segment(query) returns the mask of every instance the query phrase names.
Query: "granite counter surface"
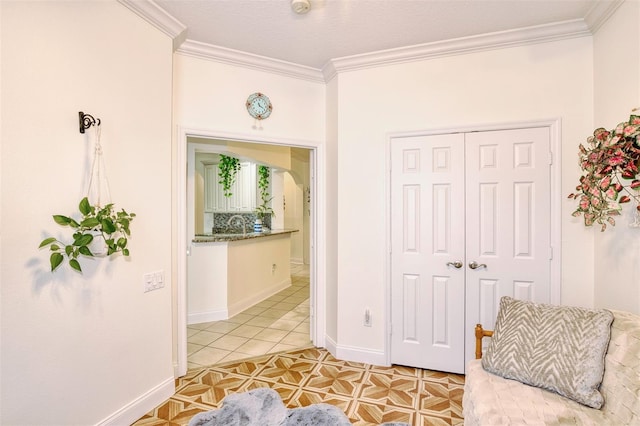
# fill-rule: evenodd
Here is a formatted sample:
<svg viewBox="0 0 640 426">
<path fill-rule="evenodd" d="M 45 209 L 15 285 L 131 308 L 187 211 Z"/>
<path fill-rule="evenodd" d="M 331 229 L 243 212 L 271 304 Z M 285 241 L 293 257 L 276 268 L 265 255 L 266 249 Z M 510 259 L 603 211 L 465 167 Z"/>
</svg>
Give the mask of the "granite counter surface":
<svg viewBox="0 0 640 426">
<path fill-rule="evenodd" d="M 200 234 L 196 234 L 194 239 L 191 241 L 194 243 L 224 242 L 226 242 L 250 239 L 263 238 L 277 235 L 290 234 L 299 231 L 296 229 L 277 229 L 275 230 L 265 231 L 257 233 L 255 232 L 248 232 L 245 234 L 240 233 Z"/>
</svg>

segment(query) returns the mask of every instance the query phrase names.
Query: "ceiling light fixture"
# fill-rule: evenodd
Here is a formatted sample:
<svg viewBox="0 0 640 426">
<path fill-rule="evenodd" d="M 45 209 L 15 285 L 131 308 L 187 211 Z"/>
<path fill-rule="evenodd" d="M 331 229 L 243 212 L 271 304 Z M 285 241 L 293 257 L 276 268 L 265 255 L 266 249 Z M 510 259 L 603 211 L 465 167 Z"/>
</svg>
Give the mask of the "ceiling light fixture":
<svg viewBox="0 0 640 426">
<path fill-rule="evenodd" d="M 311 5 L 309 0 L 291 0 L 291 7 L 293 11 L 297 14 L 303 14 L 307 13 L 310 9 Z"/>
</svg>

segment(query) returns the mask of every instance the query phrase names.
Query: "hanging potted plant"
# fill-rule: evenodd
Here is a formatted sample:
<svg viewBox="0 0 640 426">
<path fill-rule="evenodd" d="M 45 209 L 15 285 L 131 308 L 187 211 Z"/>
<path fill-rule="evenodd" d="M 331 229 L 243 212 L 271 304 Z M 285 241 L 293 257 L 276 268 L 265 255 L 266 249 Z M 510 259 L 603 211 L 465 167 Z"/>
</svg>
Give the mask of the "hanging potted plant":
<svg viewBox="0 0 640 426">
<path fill-rule="evenodd" d="M 108 204 L 103 207 L 90 204 L 86 196 L 79 204 L 80 219 L 76 220 L 68 216 L 60 215 L 53 215 L 54 222 L 62 226 L 69 226 L 73 231 L 71 243 L 64 243 L 53 237 L 45 238 L 40 244 L 39 249 L 48 246 L 51 252 L 50 259 L 51 271 L 53 271 L 67 258 L 70 267 L 77 271 L 82 272 L 79 260 L 80 256 L 92 257 L 105 253 L 107 256 L 121 252 L 125 257 L 130 255 L 127 245 L 130 234 L 130 222 L 135 218 L 135 213 L 127 213 L 124 209 L 118 212 L 114 210 L 113 204 Z"/>
<path fill-rule="evenodd" d="M 53 219 L 58 225 L 70 227 L 73 231 L 71 243 L 65 243 L 54 237 L 45 238 L 39 245 L 40 249 L 48 247 L 51 252 L 50 259 L 50 264 L 52 272 L 61 265 L 66 257 L 71 268 L 81 273 L 80 256 L 91 257 L 121 253 L 125 256 L 129 256 L 128 241 L 130 234 L 130 223 L 136 215 L 123 210 L 116 212 L 112 203 L 101 206 L 101 199 L 110 200 L 109 187 L 102 152 L 100 137 L 101 133 L 100 121 L 80 111 L 80 133 L 94 125 L 96 135 L 93 161 L 90 174 L 87 194 L 91 194 L 94 189 L 98 202 L 93 205 L 89 202 L 88 195 L 81 200 L 78 207 L 81 217 L 77 220 L 69 216 L 59 215 L 53 215 Z M 104 186 L 105 194 L 100 183 L 101 179 L 107 184 Z"/>
<path fill-rule="evenodd" d="M 269 204 L 273 197 L 269 197 L 270 177 L 270 171 L 268 167 L 260 164 L 257 168 L 258 178 L 258 187 L 260 194 L 261 203 L 256 207 L 255 212 L 257 218 L 254 223 L 254 232 L 262 232 L 263 222 L 267 214 L 275 215 L 274 211 L 269 205 Z"/>
<path fill-rule="evenodd" d="M 640 197 L 637 191 L 640 186 L 640 182 L 637 178 L 639 171 L 640 149 L 640 116 L 631 115 L 628 121 L 620 123 L 615 129 L 609 131 L 599 127 L 588 139 L 586 147 L 580 144 L 579 161 L 583 173 L 576 188 L 576 193 L 569 194 L 568 198 L 578 200 L 578 205 L 573 214 L 574 218 L 583 214 L 585 226 L 590 226 L 596 223 L 601 225 L 601 231 L 605 230 L 608 224 L 614 226 L 615 222 L 614 216 L 619 215 L 622 209 L 622 204 L 628 203 L 633 199 L 637 204 L 636 209 L 640 213 Z"/>
<path fill-rule="evenodd" d="M 218 165 L 219 171 L 218 175 L 220 179 L 219 183 L 223 186 L 223 193 L 225 197 L 231 197 L 232 195 L 231 187 L 235 181 L 236 175 L 241 167 L 239 159 L 221 154 L 220 157 L 220 161 Z"/>
</svg>

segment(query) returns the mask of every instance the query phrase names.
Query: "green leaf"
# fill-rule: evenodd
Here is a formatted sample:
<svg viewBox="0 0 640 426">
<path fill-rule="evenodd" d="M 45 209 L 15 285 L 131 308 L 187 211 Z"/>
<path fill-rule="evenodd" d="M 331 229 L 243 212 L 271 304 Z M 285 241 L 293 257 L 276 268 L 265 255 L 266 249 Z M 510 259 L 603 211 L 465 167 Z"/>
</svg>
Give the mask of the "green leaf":
<svg viewBox="0 0 640 426">
<path fill-rule="evenodd" d="M 80 226 L 88 228 L 94 228 L 101 224 L 100 223 L 98 219 L 93 217 L 91 217 L 83 220 L 80 224 Z"/>
<path fill-rule="evenodd" d="M 90 234 L 81 234 L 81 235 L 77 237 L 74 241 L 73 245 L 76 246 L 85 246 L 89 244 L 93 241 L 93 236 Z"/>
<path fill-rule="evenodd" d="M 76 259 L 71 259 L 69 262 L 69 264 L 71 267 L 79 272 L 82 272 L 81 267 L 79 263 Z"/>
<path fill-rule="evenodd" d="M 125 256 L 129 256 L 129 250 L 125 248 L 122 251 L 123 255 Z"/>
<path fill-rule="evenodd" d="M 68 224 L 72 221 L 71 220 L 69 217 L 61 215 L 53 215 L 53 218 L 56 223 L 60 225 L 70 225 Z"/>
<path fill-rule="evenodd" d="M 82 246 L 80 247 L 79 248 L 79 253 L 86 256 L 93 257 L 93 254 L 87 246 Z"/>
<path fill-rule="evenodd" d="M 56 244 L 52 244 L 50 248 L 51 251 L 58 251 L 62 248 Z"/>
<path fill-rule="evenodd" d="M 55 252 L 56 253 L 52 253 L 50 257 L 51 271 L 54 271 L 62 262 L 64 258 L 62 254 Z"/>
<path fill-rule="evenodd" d="M 56 241 L 56 239 L 52 237 L 50 237 L 45 239 L 40 243 L 39 248 L 41 248 Z"/>
<path fill-rule="evenodd" d="M 73 251 L 73 246 L 69 245 L 65 246 L 65 252 L 67 256 L 70 256 Z"/>
<path fill-rule="evenodd" d="M 111 220 L 107 218 L 104 218 L 101 222 L 103 232 L 110 234 L 114 233 L 116 231 L 116 227 L 115 226 Z"/>
<path fill-rule="evenodd" d="M 73 228 L 78 228 L 79 226 L 78 222 L 71 218 L 70 219 L 69 225 Z"/>
<path fill-rule="evenodd" d="M 79 204 L 79 209 L 82 214 L 86 216 L 87 215 L 91 212 L 91 207 L 87 197 L 84 197 Z"/>
<path fill-rule="evenodd" d="M 122 237 L 118 239 L 117 244 L 118 247 L 122 248 L 126 247 L 127 243 L 127 239 L 123 237 Z"/>
</svg>

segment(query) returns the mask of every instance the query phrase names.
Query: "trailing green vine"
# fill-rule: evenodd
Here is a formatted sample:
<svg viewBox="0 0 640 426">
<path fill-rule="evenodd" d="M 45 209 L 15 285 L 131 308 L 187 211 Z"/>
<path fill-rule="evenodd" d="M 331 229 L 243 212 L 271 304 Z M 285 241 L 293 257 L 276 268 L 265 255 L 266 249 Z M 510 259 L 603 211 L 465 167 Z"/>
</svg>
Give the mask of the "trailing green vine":
<svg viewBox="0 0 640 426">
<path fill-rule="evenodd" d="M 91 251 L 90 246 L 96 237 L 102 238 L 107 249 L 107 256 L 120 252 L 125 256 L 129 256 L 127 245 L 130 234 L 130 223 L 136 215 L 132 213 L 127 213 L 124 209 L 119 212 L 115 212 L 112 204 L 108 204 L 103 207 L 91 205 L 86 196 L 79 204 L 79 210 L 82 215 L 81 219 L 77 221 L 70 217 L 62 215 L 54 215 L 53 218 L 56 223 L 62 226 L 68 226 L 74 229 L 73 242 L 69 244 L 64 243 L 53 237 L 46 238 L 40 243 L 39 248 L 49 246 L 51 252 L 50 259 L 51 271 L 54 271 L 67 257 L 70 267 L 82 273 L 82 271 L 78 258 L 82 256 L 93 257 L 98 254 Z"/>
<path fill-rule="evenodd" d="M 258 165 L 257 169 L 258 175 L 258 186 L 260 193 L 260 197 L 263 202 L 269 201 L 269 195 L 270 176 L 270 172 L 268 167 L 263 165 Z"/>
<path fill-rule="evenodd" d="M 264 219 L 266 214 L 270 214 L 275 215 L 273 210 L 268 204 L 272 199 L 274 197 L 269 197 L 270 177 L 270 169 L 266 166 L 260 164 L 257 168 L 258 178 L 258 187 L 260 194 L 261 204 L 257 206 L 255 212 L 259 219 Z"/>
<path fill-rule="evenodd" d="M 220 179 L 219 183 L 223 186 L 223 193 L 225 197 L 230 197 L 233 195 L 231 190 L 231 186 L 233 185 L 237 173 L 241 167 L 239 159 L 221 154 L 220 157 L 220 161 L 218 165 L 219 171 L 218 175 Z"/>
</svg>

